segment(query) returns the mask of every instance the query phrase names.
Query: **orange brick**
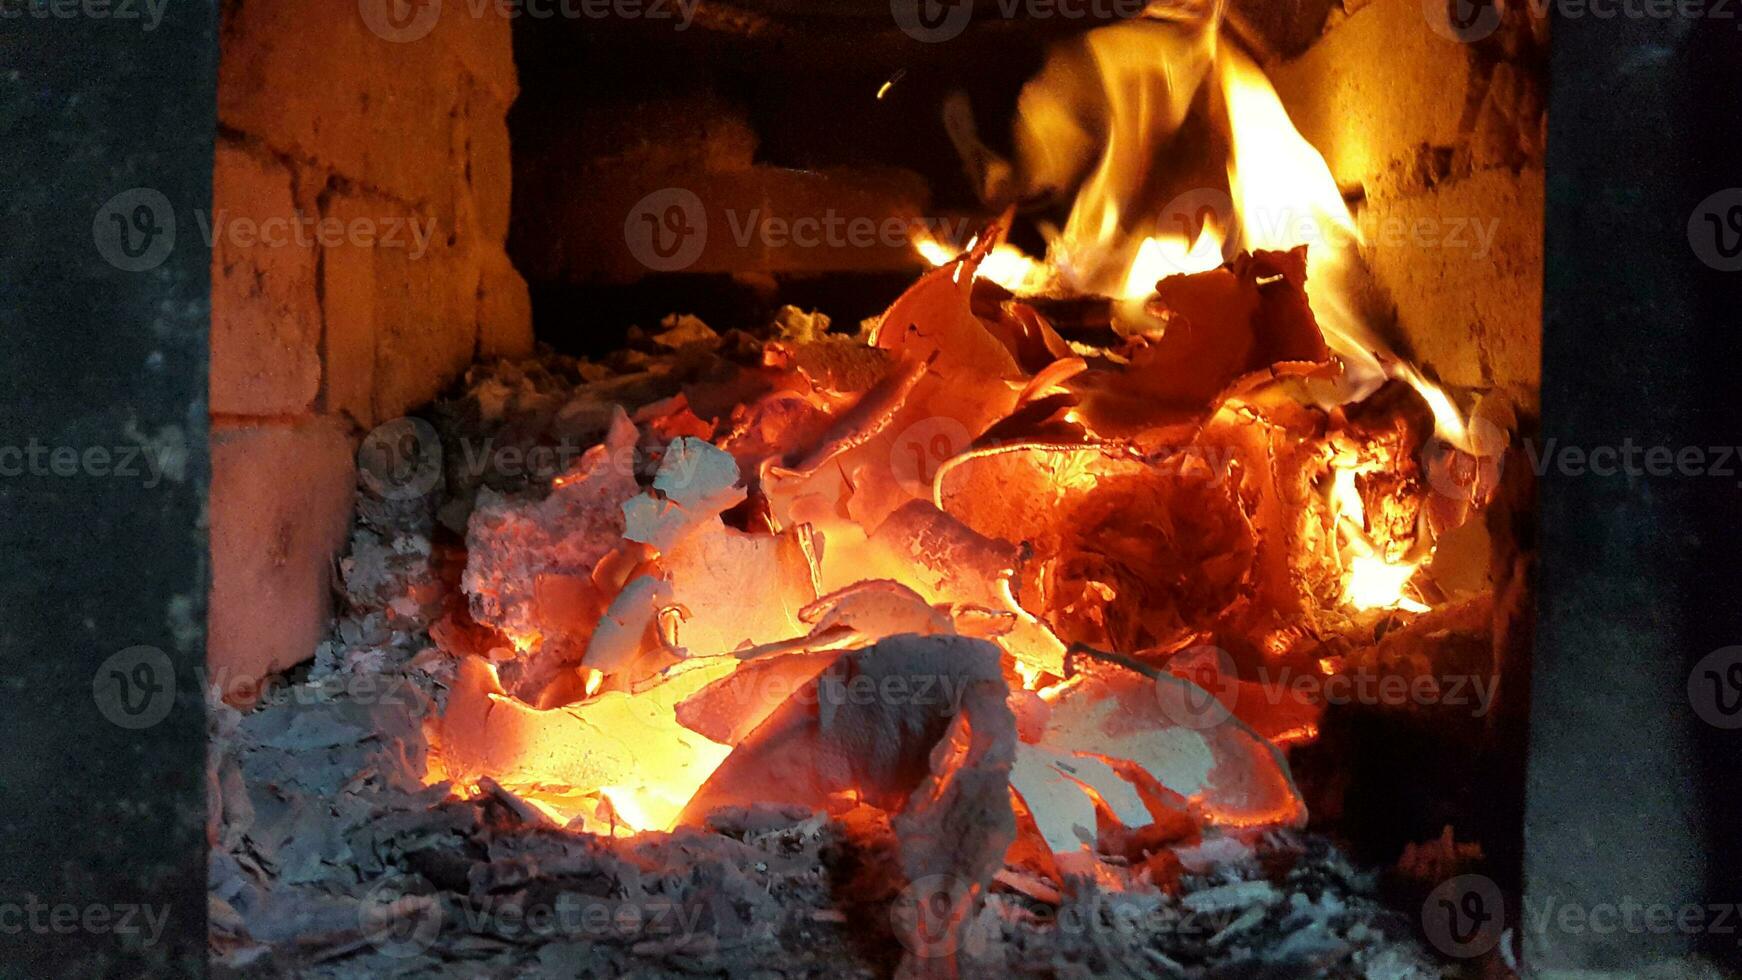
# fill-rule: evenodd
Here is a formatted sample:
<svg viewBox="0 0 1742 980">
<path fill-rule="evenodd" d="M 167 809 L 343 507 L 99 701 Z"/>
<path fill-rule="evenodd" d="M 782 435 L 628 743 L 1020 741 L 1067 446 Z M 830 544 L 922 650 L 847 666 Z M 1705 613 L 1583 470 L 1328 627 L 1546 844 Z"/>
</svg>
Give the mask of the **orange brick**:
<svg viewBox="0 0 1742 980">
<path fill-rule="evenodd" d="M 225 141 L 216 152 L 212 213 L 203 217 L 213 237 L 210 403 L 213 412 L 241 414 L 294 414 L 311 406 L 320 385 L 319 341 L 321 325 L 316 286 L 316 257 L 312 242 L 298 244 L 294 227 L 299 218 L 289 168 Z"/>
<path fill-rule="evenodd" d="M 478 299 L 479 358 L 522 357 L 532 352 L 534 342 L 530 299 L 526 283 L 504 252 L 499 249 L 484 249 L 482 253 Z"/>
<path fill-rule="evenodd" d="M 210 536 L 212 581 L 208 619 L 207 660 L 213 679 L 231 690 L 310 658 L 331 622 L 331 563 L 345 543 L 355 496 L 354 460 L 350 440 L 337 425 L 313 420 L 302 425 L 213 430 L 211 437 L 212 465 Z"/>
</svg>

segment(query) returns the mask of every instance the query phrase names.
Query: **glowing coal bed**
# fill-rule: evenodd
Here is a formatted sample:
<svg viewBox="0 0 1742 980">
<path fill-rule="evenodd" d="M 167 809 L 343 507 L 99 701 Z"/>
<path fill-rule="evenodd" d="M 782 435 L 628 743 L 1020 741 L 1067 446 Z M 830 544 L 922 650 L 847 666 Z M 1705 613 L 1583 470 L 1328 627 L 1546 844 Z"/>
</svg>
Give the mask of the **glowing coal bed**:
<svg viewBox="0 0 1742 980">
<path fill-rule="evenodd" d="M 1497 674 L 1487 518 L 1514 423 L 1506 405 L 1446 391 L 1387 349 L 1352 311 L 1360 237 L 1319 155 L 1294 131 L 1262 72 L 1230 47 L 1191 55 L 1230 132 L 1230 208 L 1182 234 L 1117 217 L 1134 190 L 1130 148 L 1111 140 L 1044 258 L 1008 245 L 1008 213 L 966 243 L 919 242 L 932 268 L 878 317 L 850 331 L 792 307 L 758 329 L 724 332 L 677 314 L 598 362 L 553 355 L 474 366 L 461 389 L 423 414 L 379 427 L 362 445 L 357 529 L 341 570 L 345 608 L 311 669 L 246 716 L 214 705 L 213 923 L 219 964 L 338 976 L 397 969 L 420 975 L 830 975 L 1438 976 L 1442 968 L 1415 938 L 1420 919 L 1385 911 L 1375 873 L 1359 874 L 1322 833 L 1337 831 L 1341 743 L 1321 738 L 1327 708 L 1359 700 L 1441 703 L 1465 680 L 1490 708 Z M 1386 869 L 1390 881 L 1435 883 L 1482 857 L 1449 828 Z M 1054 319 L 1060 300 L 1102 305 L 1106 329 L 1091 338 Z M 1123 58 L 1117 37 L 1093 54 L 1111 77 Z M 1169 115 L 1127 108 L 1135 138 Z M 1033 139 L 1055 139 L 1029 104 Z"/>
</svg>

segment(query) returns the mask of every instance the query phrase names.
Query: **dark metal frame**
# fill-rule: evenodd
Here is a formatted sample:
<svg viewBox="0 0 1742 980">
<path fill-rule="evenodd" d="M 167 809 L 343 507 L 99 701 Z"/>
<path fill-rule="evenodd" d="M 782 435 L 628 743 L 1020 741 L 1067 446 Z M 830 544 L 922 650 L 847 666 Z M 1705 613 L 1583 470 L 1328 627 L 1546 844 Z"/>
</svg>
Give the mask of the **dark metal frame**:
<svg viewBox="0 0 1742 980">
<path fill-rule="evenodd" d="M 1717 729 L 1699 720 L 1687 694 L 1690 668 L 1710 651 L 1742 641 L 1735 568 L 1742 551 L 1742 492 L 1736 476 L 1612 477 L 1560 475 L 1551 467 L 1541 481 L 1539 601 L 1532 686 L 1524 861 L 1526 911 L 1553 903 L 1591 908 L 1627 900 L 1678 907 L 1742 901 L 1738 804 L 1742 789 L 1742 731 Z M 1712 271 L 1690 249 L 1687 227 L 1696 205 L 1716 190 L 1742 185 L 1742 36 L 1733 17 L 1595 17 L 1588 11 L 1552 22 L 1542 403 L 1542 435 L 1572 446 L 1724 446 L 1742 442 L 1742 399 L 1736 395 L 1742 345 L 1735 314 L 1742 274 Z M 1539 969 L 1638 970 L 1651 960 L 1705 953 L 1735 961 L 1738 934 L 1537 929 L 1528 914 L 1523 920 L 1527 962 Z"/>
<path fill-rule="evenodd" d="M 0 446 L 129 447 L 144 439 L 187 446 L 181 474 L 147 489 L 138 477 L 42 474 L 0 477 L 0 902 L 112 908 L 149 904 L 168 921 L 155 945 L 109 931 L 59 933 L 49 917 L 0 934 L 0 976 L 202 975 L 206 964 L 205 817 L 204 611 L 208 562 L 205 530 L 210 249 L 193 214 L 209 207 L 216 127 L 217 3 L 171 2 L 153 30 L 142 19 L 31 16 L 42 5 L 6 3 L 0 25 L 0 209 Z M 178 234 L 167 260 L 150 271 L 125 272 L 106 261 L 96 246 L 94 221 L 113 195 L 140 186 L 160 191 L 178 213 Z M 99 664 L 134 644 L 159 647 L 174 663 L 176 702 L 163 722 L 132 731 L 108 721 L 93 696 Z"/>
</svg>

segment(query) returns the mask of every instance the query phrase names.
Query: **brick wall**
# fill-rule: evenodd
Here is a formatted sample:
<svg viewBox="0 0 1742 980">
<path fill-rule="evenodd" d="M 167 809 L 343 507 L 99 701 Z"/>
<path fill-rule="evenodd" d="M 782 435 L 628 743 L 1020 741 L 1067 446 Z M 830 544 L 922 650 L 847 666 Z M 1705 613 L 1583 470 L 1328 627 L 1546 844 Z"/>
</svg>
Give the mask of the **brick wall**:
<svg viewBox="0 0 1742 980">
<path fill-rule="evenodd" d="M 1534 407 L 1540 381 L 1544 179 L 1544 78 L 1547 26 L 1523 5 L 1466 43 L 1433 28 L 1421 0 L 1369 0 L 1332 10 L 1324 33 L 1298 56 L 1272 59 L 1266 67 L 1298 128 L 1324 155 L 1341 188 L 1362 192 L 1357 216 L 1367 237 L 1366 257 L 1397 317 L 1396 343 L 1444 381 L 1457 387 L 1505 389 L 1527 408 Z"/>
<path fill-rule="evenodd" d="M 212 211 L 204 223 L 213 242 L 211 409 L 214 474 L 210 513 L 212 574 L 208 659 L 216 680 L 230 687 L 310 658 L 330 616 L 332 561 L 346 538 L 353 508 L 355 447 L 370 428 L 427 402 L 476 358 L 526 353 L 532 344 L 527 288 L 505 253 L 511 182 L 506 114 L 518 91 L 508 21 L 450 2 L 434 22 L 403 25 L 372 17 L 371 0 L 228 0 L 223 9 L 217 150 Z"/>
<path fill-rule="evenodd" d="M 904 168 L 863 164 L 809 168 L 786 167 L 753 160 L 759 143 L 745 107 L 703 92 L 633 102 L 563 107 L 563 123 L 541 128 L 541 138 L 516 160 L 518 181 L 527 191 L 515 216 L 515 246 L 534 282 L 629 283 L 661 270 L 628 244 L 633 230 L 624 227 L 649 207 L 648 196 L 675 188 L 694 196 L 692 221 L 704 230 L 700 252 L 665 271 L 762 275 L 911 270 L 918 266 L 907 234 L 882 234 L 885 221 L 924 218 L 928 213 L 930 190 L 919 175 Z M 825 227 L 791 234 L 779 230 L 809 221 Z M 864 235 L 855 242 L 847 232 L 855 220 Z M 833 221 L 838 232 L 830 237 L 825 223 Z"/>
</svg>

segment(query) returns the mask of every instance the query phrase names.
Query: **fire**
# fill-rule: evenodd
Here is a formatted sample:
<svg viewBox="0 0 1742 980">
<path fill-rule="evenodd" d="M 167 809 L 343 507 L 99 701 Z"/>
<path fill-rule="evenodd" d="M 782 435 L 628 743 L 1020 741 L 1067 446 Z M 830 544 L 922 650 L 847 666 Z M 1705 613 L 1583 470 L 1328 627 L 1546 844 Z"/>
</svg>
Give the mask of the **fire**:
<svg viewBox="0 0 1742 980">
<path fill-rule="evenodd" d="M 1253 61 L 1233 48 L 1224 48 L 1218 55 L 1218 74 L 1233 141 L 1227 172 L 1240 222 L 1240 241 L 1243 248 L 1285 249 L 1307 244 L 1309 291 L 1320 326 L 1353 374 L 1365 374 L 1373 385 L 1384 376 L 1407 382 L 1427 402 L 1434 415 L 1437 435 L 1459 449 L 1472 449 L 1462 414 L 1443 389 L 1426 378 L 1414 367 L 1389 355 L 1384 345 L 1348 306 L 1360 264 L 1361 233 L 1323 158 L 1294 128 L 1271 83 Z"/>
<path fill-rule="evenodd" d="M 1006 243 L 998 243 L 976 270 L 976 278 L 991 281 L 1018 295 L 1030 295 L 1044 291 L 1049 273 L 1044 264 L 1026 255 L 1019 249 Z M 953 248 L 922 230 L 916 233 L 913 243 L 916 250 L 923 259 L 934 267 L 940 267 L 958 259 L 961 253 L 970 251 L 976 242 L 971 241 L 961 249 Z"/>
<path fill-rule="evenodd" d="M 1147 237 L 1138 248 L 1117 298 L 1126 300 L 1144 300 L 1154 293 L 1155 282 L 1170 275 L 1210 271 L 1222 265 L 1222 236 L 1212 220 L 1207 223 L 1195 241 L 1189 241 L 1182 235 L 1164 235 Z"/>
<path fill-rule="evenodd" d="M 1345 596 L 1350 605 L 1359 610 L 1384 609 L 1401 609 L 1412 612 L 1426 612 L 1429 607 L 1406 596 L 1405 589 L 1419 566 L 1415 563 L 1393 563 L 1372 555 L 1356 555 L 1351 559 L 1349 580 Z"/>
<path fill-rule="evenodd" d="M 1360 234 L 1324 159 L 1295 129 L 1269 80 L 1251 60 L 1236 49 L 1224 46 L 1217 55 L 1217 75 L 1231 133 L 1232 151 L 1227 166 L 1229 184 L 1239 219 L 1241 248 L 1285 250 L 1304 244 L 1309 246 L 1309 281 L 1316 277 L 1312 262 L 1341 261 L 1343 249 L 1360 243 Z"/>
<path fill-rule="evenodd" d="M 1425 612 L 1429 607 L 1409 597 L 1405 591 L 1421 564 L 1419 560 L 1390 560 L 1376 549 L 1366 530 L 1365 508 L 1356 483 L 1357 471 L 1354 467 L 1333 465 L 1333 481 L 1328 500 L 1338 518 L 1339 529 L 1345 542 L 1343 550 L 1349 572 L 1342 600 L 1356 610 L 1397 609 L 1413 612 Z"/>
<path fill-rule="evenodd" d="M 565 567 L 550 574 L 552 604 L 607 612 L 572 647 L 561 680 L 530 695 L 503 685 L 521 674 L 474 657 L 463 663 L 436 741 L 441 774 L 489 776 L 561 822 L 601 832 L 663 830 L 689 818 L 788 700 L 754 686 L 769 679 L 810 683 L 839 651 L 859 651 L 892 637 L 970 637 L 996 662 L 994 687 L 1092 721 L 1069 662 L 1084 635 L 1159 661 L 1262 603 L 1279 619 L 1314 609 L 1425 611 L 1416 581 L 1433 541 L 1409 531 L 1407 449 L 1373 450 L 1384 434 L 1353 435 L 1330 456 L 1327 418 L 1397 378 L 1427 401 L 1438 437 L 1465 448 L 1468 430 L 1451 396 L 1384 348 L 1350 306 L 1361 266 L 1359 229 L 1322 156 L 1298 133 L 1259 66 L 1203 29 L 1146 20 L 1089 32 L 1072 71 L 1049 69 L 1022 95 L 1017 145 L 1034 180 L 1071 174 L 1078 188 L 1067 220 L 1039 260 L 1002 241 L 917 239 L 914 248 L 933 267 L 867 334 L 881 376 L 852 388 L 808 376 L 782 340 L 763 351 L 767 395 L 668 443 L 652 487 L 602 465 L 608 454 L 652 441 L 620 412 L 598 457 L 553 480 L 549 509 Z M 1233 211 L 1182 229 L 1164 222 L 1165 178 L 1155 161 L 1207 84 L 1232 142 L 1226 169 Z M 1062 293 L 1103 297 L 1140 333 L 1104 350 L 1066 342 L 1031 302 L 982 313 L 969 277 L 998 283 L 1020 298 Z M 1305 719 L 1262 735 L 1224 730 L 1265 790 L 1265 807 L 1221 810 L 1230 823 L 1304 819 L 1276 746 L 1317 730 Z M 1206 488 L 1161 466 L 1184 446 L 1272 454 L 1264 460 L 1230 457 L 1233 484 Z M 562 647 L 562 623 L 507 634 L 516 654 L 530 659 Z M 1081 94 L 1084 83 L 1102 103 L 1106 138 L 1098 144 L 1056 86 Z M 541 514 L 516 512 L 474 522 L 473 534 L 539 535 Z M 1133 752 L 1178 734 L 1159 723 L 1125 732 Z M 1294 595 L 1293 558 L 1318 573 L 1309 598 Z M 1279 395 L 1280 381 L 1310 382 L 1335 394 Z M 1284 654 L 1294 623 L 1258 638 Z M 509 605 L 516 590 L 490 582 L 493 603 Z M 1132 704 L 1156 709 L 1156 690 L 1133 691 Z M 1296 398 L 1266 418 L 1259 399 Z M 1169 314 L 1165 323 L 1136 320 L 1150 306 Z M 1307 503 L 1283 483 L 1292 466 Z M 1280 530 L 1295 515 L 1314 528 Z M 1161 608 L 1130 610 L 1156 594 Z"/>
</svg>

